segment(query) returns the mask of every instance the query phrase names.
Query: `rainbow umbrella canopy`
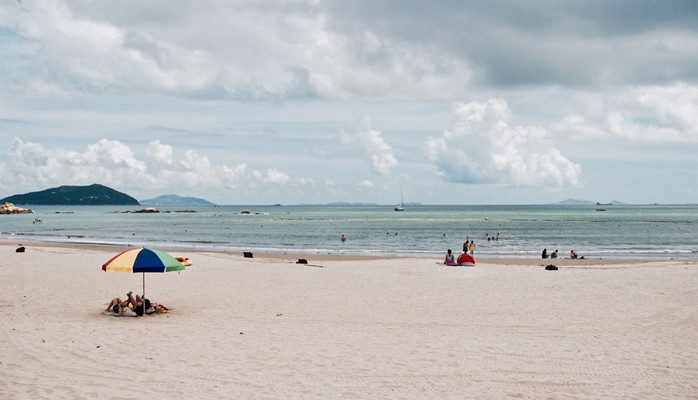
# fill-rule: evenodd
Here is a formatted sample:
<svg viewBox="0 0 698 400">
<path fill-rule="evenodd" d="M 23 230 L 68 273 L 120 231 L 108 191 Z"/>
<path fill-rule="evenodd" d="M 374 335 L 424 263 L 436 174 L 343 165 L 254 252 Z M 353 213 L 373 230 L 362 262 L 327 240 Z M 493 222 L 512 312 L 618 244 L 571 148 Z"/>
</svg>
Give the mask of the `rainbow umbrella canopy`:
<svg viewBox="0 0 698 400">
<path fill-rule="evenodd" d="M 101 268 L 105 271 L 112 271 L 130 273 L 143 273 L 143 296 L 145 299 L 145 273 L 161 273 L 175 271 L 181 271 L 186 268 L 172 256 L 162 251 L 153 249 L 143 248 L 124 251 L 117 255 L 105 263 Z"/>
</svg>

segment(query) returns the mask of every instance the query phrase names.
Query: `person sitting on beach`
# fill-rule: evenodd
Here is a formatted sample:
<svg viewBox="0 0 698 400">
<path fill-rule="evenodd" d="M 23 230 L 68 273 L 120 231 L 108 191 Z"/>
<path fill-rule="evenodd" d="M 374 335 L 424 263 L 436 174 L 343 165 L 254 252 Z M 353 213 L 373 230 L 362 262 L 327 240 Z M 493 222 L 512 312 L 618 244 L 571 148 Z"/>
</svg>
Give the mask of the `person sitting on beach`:
<svg viewBox="0 0 698 400">
<path fill-rule="evenodd" d="M 451 249 L 448 249 L 447 252 L 445 259 L 444 264 L 454 264 L 455 262 L 453 254 Z"/>
<path fill-rule="evenodd" d="M 135 311 L 138 316 L 142 316 L 147 308 L 150 306 L 150 301 L 141 297 L 140 295 L 135 295 L 135 299 L 130 291 L 128 294 L 129 298 L 129 303 L 131 304 L 133 311 Z"/>
<path fill-rule="evenodd" d="M 573 259 L 577 259 L 578 257 L 577 253 L 573 250 L 571 252 L 571 258 Z"/>
<path fill-rule="evenodd" d="M 555 259 L 557 258 L 558 250 L 556 249 L 555 251 L 551 253 L 550 257 L 551 259 Z"/>
<path fill-rule="evenodd" d="M 542 259 L 547 259 L 548 255 L 547 254 L 547 249 L 544 249 L 542 252 Z"/>
</svg>

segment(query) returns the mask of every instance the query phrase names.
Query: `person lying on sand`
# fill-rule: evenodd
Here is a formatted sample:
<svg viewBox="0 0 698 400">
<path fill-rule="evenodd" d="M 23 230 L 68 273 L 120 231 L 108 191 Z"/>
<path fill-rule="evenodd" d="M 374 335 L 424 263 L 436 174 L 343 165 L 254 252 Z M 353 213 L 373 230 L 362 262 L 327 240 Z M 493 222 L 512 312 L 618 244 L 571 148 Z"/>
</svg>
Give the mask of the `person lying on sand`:
<svg viewBox="0 0 698 400">
<path fill-rule="evenodd" d="M 128 308 L 129 301 L 128 300 L 124 301 L 117 297 L 117 298 L 112 299 L 105 310 L 106 311 L 112 311 L 117 314 L 121 314 L 122 313 L 124 309 Z"/>
<path fill-rule="evenodd" d="M 122 314 L 126 308 L 135 312 L 138 316 L 142 316 L 145 310 L 150 307 L 150 302 L 148 299 L 144 299 L 139 295 L 133 296 L 132 292 L 127 292 L 128 300 L 124 301 L 117 297 L 111 300 L 106 310 L 107 311 L 112 311 L 118 314 Z"/>
</svg>

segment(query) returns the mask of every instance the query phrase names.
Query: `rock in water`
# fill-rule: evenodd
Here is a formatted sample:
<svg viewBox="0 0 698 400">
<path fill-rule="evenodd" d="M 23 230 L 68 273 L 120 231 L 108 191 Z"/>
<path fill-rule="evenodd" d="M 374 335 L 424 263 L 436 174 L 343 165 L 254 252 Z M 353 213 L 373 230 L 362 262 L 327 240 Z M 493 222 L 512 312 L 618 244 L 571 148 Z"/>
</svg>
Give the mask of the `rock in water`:
<svg viewBox="0 0 698 400">
<path fill-rule="evenodd" d="M 17 207 L 12 203 L 8 202 L 6 202 L 1 206 L 0 207 L 0 214 L 16 214 L 33 213 L 33 210 Z"/>
</svg>

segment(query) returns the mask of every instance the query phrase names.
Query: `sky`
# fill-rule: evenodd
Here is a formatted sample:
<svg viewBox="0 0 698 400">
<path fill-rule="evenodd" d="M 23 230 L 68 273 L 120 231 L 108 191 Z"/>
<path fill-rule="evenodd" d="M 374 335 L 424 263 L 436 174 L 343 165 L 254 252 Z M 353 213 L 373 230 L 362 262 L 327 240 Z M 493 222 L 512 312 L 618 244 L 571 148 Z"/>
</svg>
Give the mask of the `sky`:
<svg viewBox="0 0 698 400">
<path fill-rule="evenodd" d="M 103 184 L 142 200 L 166 194 L 199 197 L 218 204 L 320 204 L 336 202 L 395 204 L 401 201 L 428 204 L 547 204 L 568 199 L 639 204 L 698 204 L 698 2 L 691 0 L 641 1 L 615 0 L 556 1 L 394 0 L 124 1 L 0 0 L 0 141 L 0 198 L 63 185 Z"/>
</svg>

